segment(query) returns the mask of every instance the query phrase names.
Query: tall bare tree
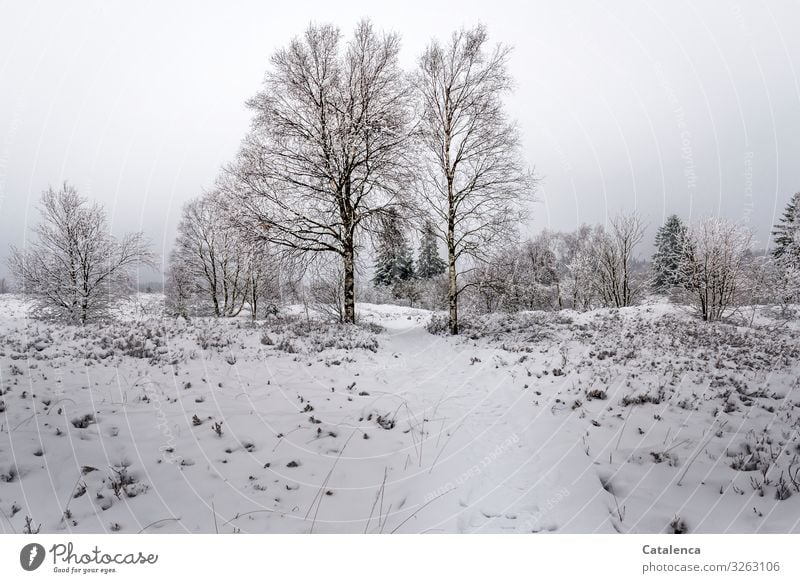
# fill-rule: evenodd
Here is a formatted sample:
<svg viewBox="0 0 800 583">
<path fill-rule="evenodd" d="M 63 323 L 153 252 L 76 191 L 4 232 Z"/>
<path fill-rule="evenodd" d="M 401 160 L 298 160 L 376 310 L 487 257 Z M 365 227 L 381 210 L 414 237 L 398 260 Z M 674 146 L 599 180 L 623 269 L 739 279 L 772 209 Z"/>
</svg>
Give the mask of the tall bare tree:
<svg viewBox="0 0 800 583">
<path fill-rule="evenodd" d="M 242 210 L 240 217 L 254 235 L 295 253 L 330 252 L 340 256 L 343 276 L 344 321 L 355 321 L 355 260 L 360 231 L 373 227 L 376 219 L 401 202 L 400 192 L 408 166 L 405 156 L 413 112 L 412 89 L 398 64 L 399 36 L 377 33 L 367 20 L 357 24 L 352 39 L 343 47 L 339 30 L 331 25 L 310 26 L 302 38 L 297 38 L 274 55 L 262 89 L 249 103 L 256 116 L 237 159 L 221 181 L 221 187 L 237 198 Z"/>
<path fill-rule="evenodd" d="M 613 307 L 630 307 L 640 297 L 643 287 L 643 280 L 634 278 L 633 265 L 635 248 L 641 242 L 644 232 L 644 226 L 639 216 L 635 214 L 622 214 L 612 219 L 609 231 L 600 230 L 596 233 L 593 248 L 594 270 L 593 282 L 596 292 L 606 306 Z"/>
<path fill-rule="evenodd" d="M 209 313 L 215 316 L 230 317 L 239 315 L 247 303 L 250 308 L 252 318 L 257 318 L 259 305 L 263 301 L 276 296 L 278 279 L 265 243 L 246 236 L 236 224 L 230 221 L 231 210 L 217 191 L 213 191 L 186 204 L 183 208 L 175 248 L 170 256 L 168 278 L 168 303 L 174 314 L 187 315 L 190 308 L 199 313 Z"/>
<path fill-rule="evenodd" d="M 519 132 L 504 112 L 502 98 L 512 87 L 512 80 L 507 70 L 510 49 L 504 46 L 487 47 L 487 31 L 483 26 L 456 31 L 444 46 L 434 39 L 420 58 L 415 83 L 421 102 L 422 117 L 419 126 L 422 160 L 419 175 L 419 190 L 439 238 L 444 241 L 447 251 L 449 311 L 449 332 L 458 334 L 458 297 L 465 287 L 459 283 L 459 276 L 485 258 L 495 244 L 513 237 L 523 214 L 522 200 L 533 191 L 533 181 L 521 161 Z"/>
<path fill-rule="evenodd" d="M 71 323 L 84 324 L 105 314 L 111 303 L 131 290 L 131 269 L 140 263 L 151 264 L 152 256 L 141 233 L 132 233 L 117 239 L 109 233 L 104 209 L 97 203 L 91 204 L 72 187 L 65 183 L 59 190 L 49 189 L 43 193 L 40 205 L 41 221 L 35 228 L 36 238 L 23 250 L 12 248 L 10 267 L 21 291 L 37 300 L 41 314 Z"/>
</svg>

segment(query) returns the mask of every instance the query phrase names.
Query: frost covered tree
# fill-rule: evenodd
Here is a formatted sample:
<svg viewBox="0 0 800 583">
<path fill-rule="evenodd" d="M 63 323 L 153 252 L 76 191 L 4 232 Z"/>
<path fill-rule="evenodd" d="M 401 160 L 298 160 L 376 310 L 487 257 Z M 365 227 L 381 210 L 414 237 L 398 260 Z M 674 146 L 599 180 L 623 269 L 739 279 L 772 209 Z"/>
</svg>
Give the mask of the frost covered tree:
<svg viewBox="0 0 800 583">
<path fill-rule="evenodd" d="M 775 244 L 772 254 L 777 261 L 786 265 L 791 265 L 800 267 L 800 192 L 793 195 L 787 204 L 779 223 L 775 225 L 773 233 Z"/>
<path fill-rule="evenodd" d="M 43 193 L 40 204 L 41 220 L 34 230 L 35 239 L 23 250 L 12 247 L 10 268 L 22 293 L 35 299 L 42 315 L 73 324 L 83 324 L 106 315 L 110 306 L 131 291 L 132 269 L 141 264 L 151 264 L 153 257 L 142 233 L 133 233 L 117 238 L 110 234 L 104 208 L 80 196 L 75 188 L 65 183 L 59 190 L 51 188 Z"/>
<path fill-rule="evenodd" d="M 247 282 L 247 296 L 246 300 L 253 320 L 263 316 L 276 313 L 277 309 L 276 303 L 284 294 L 284 289 L 296 285 L 297 274 L 294 265 L 275 256 L 263 242 L 246 240 L 244 257 Z"/>
<path fill-rule="evenodd" d="M 360 234 L 375 227 L 380 216 L 401 205 L 408 166 L 406 154 L 413 113 L 413 89 L 398 64 L 400 40 L 396 34 L 378 33 L 367 20 L 359 23 L 346 46 L 338 29 L 330 25 L 310 26 L 304 34 L 274 54 L 261 91 L 247 103 L 256 115 L 235 163 L 229 167 L 220 185 L 237 200 L 241 220 L 255 236 L 297 254 L 335 253 L 341 261 L 344 322 L 355 322 L 355 277 L 356 255 Z"/>
<path fill-rule="evenodd" d="M 373 283 L 377 286 L 393 286 L 400 282 L 412 279 L 415 274 L 411 250 L 398 213 L 393 210 L 380 220 L 382 225 L 378 228 Z"/>
<path fill-rule="evenodd" d="M 190 311 L 228 317 L 240 314 L 245 305 L 249 303 L 253 317 L 257 317 L 258 301 L 263 295 L 262 290 L 274 275 L 266 264 L 266 246 L 246 239 L 236 227 L 228 222 L 223 203 L 218 193 L 214 192 L 187 203 L 183 208 L 174 250 L 170 257 L 168 280 L 168 302 L 176 307 L 172 311 L 179 315 L 185 315 Z"/>
<path fill-rule="evenodd" d="M 747 287 L 749 274 L 748 263 L 751 258 L 751 233 L 745 227 L 717 217 L 712 217 L 694 224 L 688 229 L 684 255 L 681 264 L 682 298 L 695 308 L 699 316 L 706 321 L 715 321 L 721 319 L 732 308 L 738 306 L 743 290 Z"/>
<path fill-rule="evenodd" d="M 438 248 L 439 241 L 433 225 L 429 220 L 425 222 L 420 234 L 420 247 L 417 262 L 417 274 L 418 278 L 425 280 L 432 278 L 445 273 L 447 265 L 441 257 Z"/>
<path fill-rule="evenodd" d="M 458 280 L 465 269 L 473 269 L 475 263 L 486 259 L 497 244 L 513 237 L 523 214 L 523 198 L 532 191 L 532 180 L 522 164 L 519 133 L 504 111 L 502 97 L 512 88 L 512 80 L 507 70 L 510 49 L 504 46 L 487 47 L 487 30 L 482 26 L 456 31 L 447 42 L 432 41 L 421 56 L 415 80 L 421 106 L 421 118 L 418 129 L 421 156 L 418 175 L 419 191 L 427 214 L 432 217 L 436 234 L 444 242 L 447 253 L 449 319 L 448 327 L 451 334 L 458 334 L 458 297 L 465 288 Z"/>
<path fill-rule="evenodd" d="M 558 286 L 559 282 L 554 245 L 556 235 L 545 230 L 534 238 L 509 248 L 490 261 L 483 264 L 468 276 L 478 280 L 477 290 L 484 310 L 489 311 L 499 308 L 510 311 L 542 309 L 552 309 L 559 306 Z"/>
<path fill-rule="evenodd" d="M 559 307 L 568 307 L 574 310 L 586 310 L 590 308 L 594 298 L 594 291 L 591 283 L 594 271 L 592 265 L 592 243 L 594 239 L 594 229 L 588 225 L 583 224 L 576 231 L 565 233 L 559 233 L 555 240 L 554 251 L 556 255 L 556 263 L 559 283 L 558 294 L 558 301 Z"/>
<path fill-rule="evenodd" d="M 656 291 L 664 292 L 677 287 L 681 284 L 680 273 L 680 266 L 686 240 L 687 227 L 677 215 L 671 215 L 657 231 L 655 239 L 656 251 L 653 257 L 652 267 L 653 279 L 653 287 Z"/>
<path fill-rule="evenodd" d="M 773 292 L 780 303 L 785 305 L 800 302 L 800 193 L 796 193 L 791 198 L 785 208 L 779 223 L 775 225 L 773 233 L 775 244 L 772 255 L 775 264 L 774 283 Z"/>
<path fill-rule="evenodd" d="M 560 280 L 555 249 L 557 248 L 557 235 L 548 231 L 544 231 L 535 238 L 526 242 L 521 246 L 516 266 L 518 295 L 525 302 L 522 306 L 526 309 L 542 309 L 561 308 L 562 304 L 560 296 Z"/>
<path fill-rule="evenodd" d="M 194 309 L 197 288 L 191 268 L 183 262 L 177 249 L 173 249 L 169 254 L 165 278 L 164 290 L 165 294 L 165 307 L 168 314 L 175 317 L 181 317 L 188 319 Z"/>
<path fill-rule="evenodd" d="M 631 306 L 638 298 L 642 288 L 641 282 L 634 277 L 634 250 L 643 238 L 644 226 L 640 218 L 635 214 L 620 215 L 611 220 L 611 224 L 609 230 L 601 229 L 596 232 L 593 248 L 593 285 L 597 294 L 607 307 L 622 307 Z"/>
</svg>

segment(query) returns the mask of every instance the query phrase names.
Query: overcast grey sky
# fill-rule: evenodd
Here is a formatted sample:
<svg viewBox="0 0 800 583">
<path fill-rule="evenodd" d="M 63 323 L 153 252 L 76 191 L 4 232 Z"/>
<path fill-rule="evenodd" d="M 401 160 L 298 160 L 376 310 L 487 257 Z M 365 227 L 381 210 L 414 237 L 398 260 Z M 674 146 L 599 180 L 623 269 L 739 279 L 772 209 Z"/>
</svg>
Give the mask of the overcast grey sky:
<svg viewBox="0 0 800 583">
<path fill-rule="evenodd" d="M 443 38 L 462 25 L 487 24 L 492 39 L 515 47 L 510 66 L 518 84 L 507 105 L 522 127 L 526 157 L 543 178 L 531 228 L 571 229 L 581 222 L 602 222 L 620 210 L 638 209 L 654 228 L 672 211 L 688 219 L 714 213 L 748 222 L 763 246 L 775 217 L 800 183 L 800 4 L 796 2 L 702 2 L 698 1 L 542 2 L 407 0 L 380 5 L 376 2 L 41 2 L 0 0 L 0 257 L 5 257 L 9 243 L 22 244 L 42 189 L 66 180 L 110 210 L 114 232 L 143 229 L 161 252 L 171 244 L 181 204 L 210 186 L 220 166 L 233 156 L 250 120 L 243 102 L 257 91 L 271 54 L 312 22 L 335 22 L 347 35 L 359 17 L 370 17 L 377 27 L 402 33 L 404 63 L 410 68 L 431 36 Z"/>
</svg>

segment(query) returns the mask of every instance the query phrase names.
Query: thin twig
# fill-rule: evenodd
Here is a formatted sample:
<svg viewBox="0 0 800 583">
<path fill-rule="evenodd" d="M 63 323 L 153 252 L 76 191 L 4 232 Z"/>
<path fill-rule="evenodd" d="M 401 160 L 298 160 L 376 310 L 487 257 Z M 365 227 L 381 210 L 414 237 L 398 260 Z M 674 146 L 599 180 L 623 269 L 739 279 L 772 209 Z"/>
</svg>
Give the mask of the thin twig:
<svg viewBox="0 0 800 583">
<path fill-rule="evenodd" d="M 430 504 L 434 501 L 443 496 L 455 490 L 455 488 L 452 488 L 433 498 L 421 506 L 413 513 L 399 524 L 396 528 L 391 531 L 390 534 L 393 534 L 401 527 L 412 518 L 419 512 Z"/>
<path fill-rule="evenodd" d="M 634 404 L 629 410 L 628 414 L 625 419 L 622 427 L 621 427 L 617 443 L 615 449 L 616 452 L 619 448 L 619 447 L 623 433 L 629 418 L 635 406 Z"/>
<path fill-rule="evenodd" d="M 383 534 L 383 531 L 390 515 L 392 505 L 390 504 L 387 510 L 386 516 L 381 524 L 381 528 L 380 529 L 379 534 Z"/>
<path fill-rule="evenodd" d="M 324 496 L 323 491 L 327 484 L 333 472 L 349 442 L 357 431 L 353 431 L 347 439 L 323 482 L 313 500 L 304 518 L 306 521 L 318 497 L 317 507 L 312 522 L 310 533 L 313 533 L 313 531 L 317 516 Z"/>
<path fill-rule="evenodd" d="M 387 470 L 386 465 L 384 471 L 384 476 L 383 481 L 381 486 L 376 493 L 376 496 L 374 501 L 364 530 L 364 534 L 367 534 L 369 525 L 380 496 L 384 488 L 387 474 Z"/>
<path fill-rule="evenodd" d="M 6 520 L 11 528 L 13 533 L 17 535 L 17 532 L 13 524 L 3 510 L 0 507 L 0 513 L 2 513 L 2 515 Z"/>
<path fill-rule="evenodd" d="M 163 522 L 172 521 L 179 521 L 182 519 L 179 517 L 176 518 L 174 517 L 170 518 L 167 518 L 158 520 L 151 523 L 142 528 L 137 534 L 140 534 L 150 527 Z"/>
<path fill-rule="evenodd" d="M 688 463 L 684 471 L 679 479 L 676 484 L 680 487 L 682 482 L 692 465 L 699 455 L 707 446 L 714 437 L 714 433 L 710 431 L 710 436 L 702 446 L 699 446 L 697 450 Z M 716 418 L 711 426 L 712 428 L 716 423 Z"/>
<path fill-rule="evenodd" d="M 463 425 L 466 420 L 466 416 L 459 424 L 450 434 L 435 458 L 431 467 L 428 473 L 430 474 L 434 468 L 439 458 L 449 443 L 449 442 L 458 430 Z"/>
<path fill-rule="evenodd" d="M 236 520 L 242 517 L 253 514 L 266 512 L 269 513 L 279 513 L 278 511 L 270 509 L 258 509 L 260 510 L 249 511 L 241 514 L 237 513 L 234 517 L 228 520 L 222 524 L 223 527 Z"/>
</svg>

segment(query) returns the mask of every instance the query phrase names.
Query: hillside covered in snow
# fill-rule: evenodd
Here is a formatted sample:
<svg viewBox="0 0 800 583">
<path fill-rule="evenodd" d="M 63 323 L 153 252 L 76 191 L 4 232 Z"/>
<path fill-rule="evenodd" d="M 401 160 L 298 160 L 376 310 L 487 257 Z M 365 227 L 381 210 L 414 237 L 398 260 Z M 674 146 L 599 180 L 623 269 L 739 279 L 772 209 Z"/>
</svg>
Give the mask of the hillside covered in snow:
<svg viewBox="0 0 800 583">
<path fill-rule="evenodd" d="M 701 322 L 678 307 L 658 303 L 588 312 L 528 312 L 463 319 L 461 336 L 440 334 L 444 321 L 437 313 L 388 305 L 358 304 L 359 325 L 334 325 L 290 308 L 257 324 L 247 319 L 163 319 L 162 296 L 145 294 L 126 305 L 113 321 L 74 326 L 29 319 L 26 303 L 16 296 L 0 295 L 0 532 L 217 532 L 270 533 L 705 532 L 800 532 L 800 364 L 800 330 L 793 324 L 759 313 L 750 326 Z"/>
</svg>

